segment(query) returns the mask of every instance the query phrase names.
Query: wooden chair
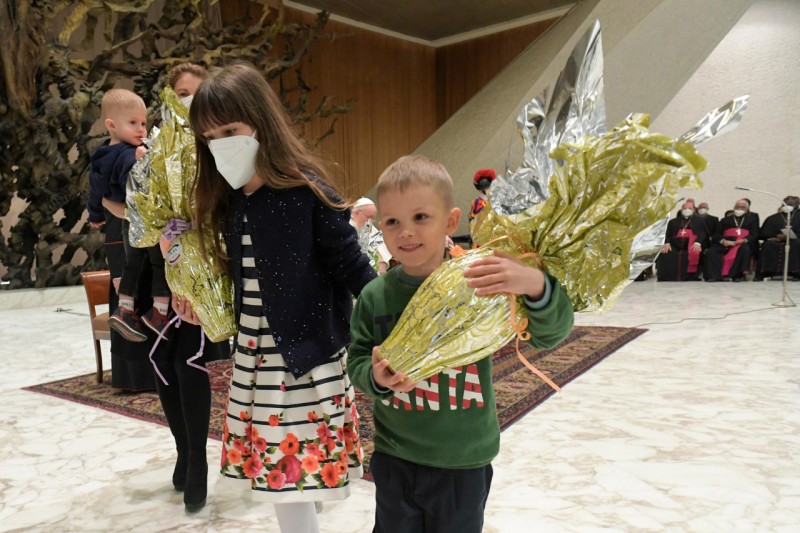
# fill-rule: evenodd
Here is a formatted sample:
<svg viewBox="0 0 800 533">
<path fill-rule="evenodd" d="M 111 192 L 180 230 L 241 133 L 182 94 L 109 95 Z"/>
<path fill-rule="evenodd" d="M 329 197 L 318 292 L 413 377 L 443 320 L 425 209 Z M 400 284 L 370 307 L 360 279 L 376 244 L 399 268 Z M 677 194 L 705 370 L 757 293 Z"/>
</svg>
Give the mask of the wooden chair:
<svg viewBox="0 0 800 533">
<path fill-rule="evenodd" d="M 97 372 L 96 377 L 97 383 L 102 383 L 103 379 L 103 373 L 102 356 L 100 344 L 99 340 L 110 340 L 110 329 L 108 324 L 109 312 L 97 314 L 96 306 L 109 303 L 110 271 L 93 271 L 91 272 L 82 272 L 81 277 L 85 289 L 88 302 L 93 337 L 96 357 Z"/>
</svg>

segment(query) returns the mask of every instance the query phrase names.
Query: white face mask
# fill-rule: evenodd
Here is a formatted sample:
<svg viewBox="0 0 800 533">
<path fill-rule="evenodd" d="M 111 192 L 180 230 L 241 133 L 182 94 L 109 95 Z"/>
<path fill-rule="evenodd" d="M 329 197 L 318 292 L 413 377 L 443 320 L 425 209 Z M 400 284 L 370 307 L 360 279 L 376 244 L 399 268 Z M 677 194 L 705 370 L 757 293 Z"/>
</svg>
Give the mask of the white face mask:
<svg viewBox="0 0 800 533">
<path fill-rule="evenodd" d="M 735 209 L 734 211 L 734 215 L 737 217 L 741 217 L 745 215 L 746 211 L 741 209 Z"/>
<path fill-rule="evenodd" d="M 693 214 L 693 210 L 691 209 L 683 209 L 681 212 L 684 218 L 688 218 Z"/>
<path fill-rule="evenodd" d="M 248 183 L 255 174 L 255 166 L 259 143 L 254 137 L 255 131 L 252 136 L 240 135 L 211 140 L 208 145 L 214 159 L 218 171 L 235 191 Z"/>
<path fill-rule="evenodd" d="M 708 211 L 706 208 L 699 208 L 698 210 L 698 214 L 701 215 L 706 215 Z"/>
<path fill-rule="evenodd" d="M 188 96 L 181 97 L 180 100 L 183 105 L 184 105 L 188 110 L 190 106 L 193 99 L 193 95 L 186 95 Z"/>
<path fill-rule="evenodd" d="M 785 213 L 791 213 L 793 210 L 793 206 L 789 205 L 786 205 L 782 206 L 782 211 Z"/>
</svg>

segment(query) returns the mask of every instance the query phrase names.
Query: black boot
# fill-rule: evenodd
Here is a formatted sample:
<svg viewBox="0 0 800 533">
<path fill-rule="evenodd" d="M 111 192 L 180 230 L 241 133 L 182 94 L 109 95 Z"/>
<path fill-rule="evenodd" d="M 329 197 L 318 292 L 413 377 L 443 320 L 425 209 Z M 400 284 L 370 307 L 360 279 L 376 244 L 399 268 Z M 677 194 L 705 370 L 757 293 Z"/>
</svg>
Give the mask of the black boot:
<svg viewBox="0 0 800 533">
<path fill-rule="evenodd" d="M 175 441 L 177 453 L 177 458 L 171 481 L 176 491 L 183 491 L 185 486 L 188 462 L 188 450 L 189 446 L 182 404 L 180 385 L 177 375 L 172 368 L 165 367 L 164 372 L 171 385 L 164 385 L 158 378 L 156 381 L 161 405 L 167 419 L 169 427 Z"/>
<path fill-rule="evenodd" d="M 176 491 L 180 492 L 184 491 L 186 484 L 188 465 L 188 451 L 178 449 L 177 454 L 177 458 L 172 477 L 172 482 Z"/>
<path fill-rule="evenodd" d="M 200 454 L 190 454 L 184 493 L 184 501 L 186 512 L 191 513 L 195 513 L 203 509 L 206 505 L 207 493 L 207 481 L 208 467 L 205 455 L 205 450 L 203 450 L 202 457 L 199 457 Z"/>
</svg>

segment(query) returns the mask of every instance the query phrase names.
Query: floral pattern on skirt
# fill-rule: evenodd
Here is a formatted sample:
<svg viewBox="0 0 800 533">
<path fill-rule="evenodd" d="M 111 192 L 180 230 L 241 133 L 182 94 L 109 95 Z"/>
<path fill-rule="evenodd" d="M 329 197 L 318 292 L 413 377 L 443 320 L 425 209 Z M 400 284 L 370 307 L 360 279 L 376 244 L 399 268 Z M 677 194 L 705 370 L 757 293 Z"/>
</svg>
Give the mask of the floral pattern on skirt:
<svg viewBox="0 0 800 533">
<path fill-rule="evenodd" d="M 290 373 L 276 347 L 265 318 L 249 316 L 242 313 L 224 431 L 220 472 L 226 477 L 250 480 L 253 491 L 268 494 L 272 501 L 287 502 L 343 499 L 349 495 L 349 478 L 362 476 L 362 452 L 358 435 L 358 420 L 353 388 L 346 371 L 346 353 L 343 349 L 326 362 L 297 379 Z M 255 280 L 246 280 L 245 296 L 254 294 L 252 284 Z"/>
</svg>

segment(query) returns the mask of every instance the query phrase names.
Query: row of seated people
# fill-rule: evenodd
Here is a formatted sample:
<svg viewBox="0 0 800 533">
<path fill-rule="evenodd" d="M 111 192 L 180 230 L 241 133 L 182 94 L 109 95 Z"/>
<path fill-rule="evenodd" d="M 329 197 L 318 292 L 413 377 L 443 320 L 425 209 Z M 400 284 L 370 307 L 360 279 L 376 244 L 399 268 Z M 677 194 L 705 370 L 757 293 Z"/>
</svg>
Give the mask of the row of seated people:
<svg viewBox="0 0 800 533">
<path fill-rule="evenodd" d="M 760 226 L 758 214 L 750 211 L 749 199 L 740 199 L 721 220 L 708 214 L 708 205 L 702 202 L 696 210 L 693 200 L 685 202 L 677 216 L 669 221 L 663 247 L 656 262 L 657 280 L 662 281 L 686 281 L 699 280 L 701 276 L 705 281 L 742 280 L 748 272 L 754 272 L 754 280 L 783 275 L 786 238 L 790 241 L 788 273 L 794 279 L 800 279 L 800 242 L 797 237 L 800 233 L 800 197 L 787 195 L 777 213 L 768 216 Z M 787 237 L 787 220 L 791 229 Z"/>
</svg>

